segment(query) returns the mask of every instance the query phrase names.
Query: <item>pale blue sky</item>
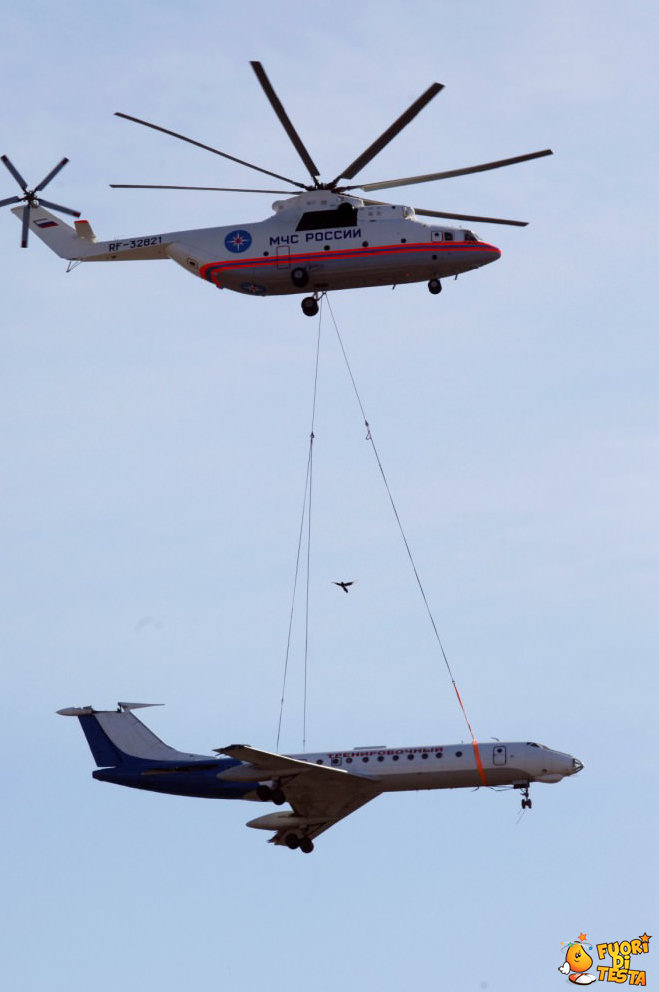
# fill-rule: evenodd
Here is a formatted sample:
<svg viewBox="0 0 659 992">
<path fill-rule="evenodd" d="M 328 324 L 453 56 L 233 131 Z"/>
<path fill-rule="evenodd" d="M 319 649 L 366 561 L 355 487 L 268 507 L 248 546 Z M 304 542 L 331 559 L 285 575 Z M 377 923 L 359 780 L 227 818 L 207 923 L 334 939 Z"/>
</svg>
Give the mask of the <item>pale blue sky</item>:
<svg viewBox="0 0 659 992">
<path fill-rule="evenodd" d="M 235 742 L 274 747 L 309 424 L 316 324 L 301 315 L 298 297 L 259 300 L 217 291 L 168 262 L 80 266 L 72 273 L 35 238 L 20 251 L 20 227 L 7 208 L 1 212 L 3 316 L 0 338 L 3 738 L 5 781 L 3 987 L 14 990 L 113 989 L 278 990 L 519 990 L 560 988 L 561 943 L 584 931 L 595 940 L 624 939 L 656 930 L 650 891 L 657 828 L 652 729 L 656 711 L 658 434 L 655 277 L 657 189 L 656 6 L 649 2 L 408 2 L 316 3 L 26 2 L 4 13 L 0 63 L 2 152 L 35 184 L 65 154 L 72 160 L 48 190 L 53 200 L 81 209 L 101 238 L 255 221 L 268 216 L 272 196 L 110 191 L 110 181 L 251 185 L 249 171 L 111 116 L 117 110 L 155 121 L 278 172 L 304 178 L 303 169 L 247 64 L 259 58 L 326 178 L 350 161 L 434 80 L 447 88 L 363 173 L 364 181 L 458 167 L 551 146 L 554 158 L 394 193 L 392 202 L 530 220 L 525 230 L 473 226 L 503 250 L 500 262 L 447 284 L 440 298 L 417 286 L 336 293 L 332 304 L 438 625 L 477 736 L 537 740 L 580 757 L 586 769 L 573 780 L 533 789 L 534 809 L 517 825 L 519 796 L 486 790 L 382 797 L 322 837 L 310 858 L 267 846 L 266 836 L 244 828 L 252 806 L 141 794 L 93 782 L 91 758 L 76 722 L 54 716 L 62 705 L 114 706 L 118 699 L 166 702 L 143 717 L 170 745 L 199 752 Z M 308 748 L 456 741 L 465 733 L 406 560 L 329 323 L 323 333 L 316 435 Z M 301 748 L 301 639 L 297 628 L 282 741 L 284 750 Z M 359 585 L 346 597 L 330 581 L 356 577 Z M 9 173 L 0 176 L 0 199 L 16 192 Z M 652 950 L 646 961 L 649 985 L 659 974 Z"/>
</svg>

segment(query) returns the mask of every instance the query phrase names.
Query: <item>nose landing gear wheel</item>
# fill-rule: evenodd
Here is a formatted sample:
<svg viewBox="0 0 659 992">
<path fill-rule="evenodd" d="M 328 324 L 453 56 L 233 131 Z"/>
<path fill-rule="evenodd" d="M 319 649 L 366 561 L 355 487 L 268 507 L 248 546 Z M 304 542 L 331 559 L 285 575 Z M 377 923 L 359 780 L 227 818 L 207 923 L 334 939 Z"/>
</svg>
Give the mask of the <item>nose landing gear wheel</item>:
<svg viewBox="0 0 659 992">
<path fill-rule="evenodd" d="M 301 302 L 301 307 L 305 315 L 312 317 L 318 313 L 319 307 L 317 300 L 313 297 L 305 297 Z"/>
<path fill-rule="evenodd" d="M 442 289 L 441 281 L 435 277 L 428 282 L 428 289 L 431 294 L 436 295 L 440 293 Z"/>
<path fill-rule="evenodd" d="M 291 280 L 295 286 L 301 288 L 307 285 L 309 278 L 308 272 L 304 268 L 298 267 L 291 270 Z"/>
<path fill-rule="evenodd" d="M 522 810 L 532 808 L 532 801 L 529 796 L 529 785 L 522 788 L 522 794 L 524 798 L 522 798 L 521 805 Z"/>
</svg>

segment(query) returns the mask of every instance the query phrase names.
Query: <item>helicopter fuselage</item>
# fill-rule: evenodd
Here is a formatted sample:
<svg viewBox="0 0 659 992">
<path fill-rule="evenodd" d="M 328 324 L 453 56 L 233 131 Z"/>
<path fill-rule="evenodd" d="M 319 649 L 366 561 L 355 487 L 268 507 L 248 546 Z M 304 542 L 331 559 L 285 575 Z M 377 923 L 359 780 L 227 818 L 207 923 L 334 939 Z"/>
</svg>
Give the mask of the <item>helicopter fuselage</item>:
<svg viewBox="0 0 659 992">
<path fill-rule="evenodd" d="M 97 241 L 87 221 L 78 221 L 74 229 L 37 204 L 31 211 L 30 228 L 60 256 L 73 261 L 122 261 L 169 258 L 216 287 L 255 296 L 281 295 L 425 281 L 436 281 L 477 268 L 498 259 L 501 251 L 466 229 L 425 224 L 417 219 L 412 208 L 400 205 L 367 203 L 356 197 L 314 190 L 274 203 L 274 215 L 260 222 L 101 241 Z"/>
</svg>

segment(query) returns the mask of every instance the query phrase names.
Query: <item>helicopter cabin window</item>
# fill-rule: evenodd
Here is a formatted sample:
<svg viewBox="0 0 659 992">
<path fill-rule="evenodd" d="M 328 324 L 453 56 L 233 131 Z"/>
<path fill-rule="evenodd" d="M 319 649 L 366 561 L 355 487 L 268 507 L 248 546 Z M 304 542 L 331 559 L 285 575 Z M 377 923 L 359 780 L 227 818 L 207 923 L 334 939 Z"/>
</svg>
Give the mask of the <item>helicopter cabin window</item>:
<svg viewBox="0 0 659 992">
<path fill-rule="evenodd" d="M 343 202 L 335 209 L 316 211 L 310 211 L 303 214 L 296 227 L 296 231 L 306 231 L 336 227 L 346 227 L 357 226 L 357 209 L 350 204 Z"/>
</svg>

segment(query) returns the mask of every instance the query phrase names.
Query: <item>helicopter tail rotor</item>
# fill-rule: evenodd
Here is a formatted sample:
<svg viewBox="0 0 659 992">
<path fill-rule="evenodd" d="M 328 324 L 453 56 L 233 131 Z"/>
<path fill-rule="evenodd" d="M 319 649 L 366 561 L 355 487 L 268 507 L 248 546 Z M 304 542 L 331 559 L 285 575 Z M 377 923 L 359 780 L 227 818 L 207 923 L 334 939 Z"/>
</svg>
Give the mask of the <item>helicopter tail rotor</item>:
<svg viewBox="0 0 659 992">
<path fill-rule="evenodd" d="M 76 217 L 80 217 L 80 213 L 67 207 L 56 204 L 43 198 L 38 195 L 55 177 L 68 162 L 68 158 L 63 158 L 44 178 L 34 189 L 30 190 L 24 178 L 6 155 L 1 155 L 0 159 L 16 181 L 23 191 L 24 196 L 13 196 L 0 201 L 0 207 L 18 203 L 24 202 L 21 218 L 22 227 L 21 240 L 21 248 L 27 248 L 28 240 L 31 210 L 41 205 L 60 212 Z"/>
</svg>

